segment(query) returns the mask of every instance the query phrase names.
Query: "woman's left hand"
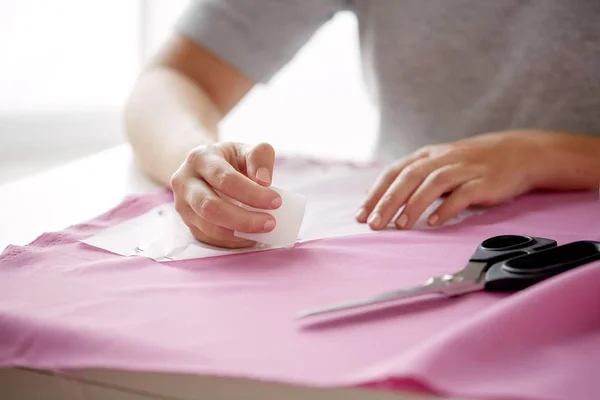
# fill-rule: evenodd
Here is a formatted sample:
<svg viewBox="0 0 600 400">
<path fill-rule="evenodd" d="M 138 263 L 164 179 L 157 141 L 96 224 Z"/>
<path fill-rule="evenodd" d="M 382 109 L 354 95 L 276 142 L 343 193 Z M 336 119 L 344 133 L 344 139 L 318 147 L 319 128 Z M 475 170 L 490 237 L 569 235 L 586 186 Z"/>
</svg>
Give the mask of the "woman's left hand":
<svg viewBox="0 0 600 400">
<path fill-rule="evenodd" d="M 381 229 L 387 227 L 402 206 L 406 206 L 394 222 L 397 228 L 410 229 L 428 207 L 438 198 L 447 195 L 428 219 L 428 224 L 434 226 L 442 224 L 473 204 L 485 206 L 499 204 L 533 189 L 543 178 L 551 162 L 549 150 L 557 134 L 550 132 L 526 130 L 489 133 L 451 143 L 428 146 L 394 163 L 381 174 L 367 196 L 356 217 L 359 222 L 367 222 L 372 229 Z"/>
</svg>

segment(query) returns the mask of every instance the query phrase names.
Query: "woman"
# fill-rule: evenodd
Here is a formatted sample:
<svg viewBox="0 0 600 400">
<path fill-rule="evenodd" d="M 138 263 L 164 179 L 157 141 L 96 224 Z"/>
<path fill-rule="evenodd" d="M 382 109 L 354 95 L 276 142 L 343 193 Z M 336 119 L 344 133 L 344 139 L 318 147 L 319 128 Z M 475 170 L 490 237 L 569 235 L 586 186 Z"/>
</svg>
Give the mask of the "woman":
<svg viewBox="0 0 600 400">
<path fill-rule="evenodd" d="M 127 104 L 127 134 L 140 165 L 149 176 L 172 187 L 178 212 L 198 240 L 221 247 L 245 247 L 254 243 L 233 236 L 233 232 L 269 232 L 275 223 L 268 213 L 248 211 L 220 199 L 216 191 L 259 209 L 277 208 L 282 201 L 269 187 L 273 171 L 274 151 L 268 143 L 255 146 L 219 142 L 218 124 L 255 84 L 265 84 L 290 61 L 316 30 L 340 10 L 350 9 L 357 15 L 366 83 L 381 116 L 376 157 L 390 162 L 357 211 L 357 220 L 379 230 L 392 222 L 400 229 L 410 229 L 424 211 L 437 197 L 448 195 L 427 221 L 432 225 L 442 224 L 470 205 L 493 205 L 535 189 L 567 190 L 596 188 L 600 179 L 600 68 L 600 2 L 551 0 L 542 1 L 416 0 L 202 0 L 192 3 L 179 20 L 172 37 L 142 73 Z M 402 205 L 405 210 L 395 220 L 391 220 Z"/>
</svg>

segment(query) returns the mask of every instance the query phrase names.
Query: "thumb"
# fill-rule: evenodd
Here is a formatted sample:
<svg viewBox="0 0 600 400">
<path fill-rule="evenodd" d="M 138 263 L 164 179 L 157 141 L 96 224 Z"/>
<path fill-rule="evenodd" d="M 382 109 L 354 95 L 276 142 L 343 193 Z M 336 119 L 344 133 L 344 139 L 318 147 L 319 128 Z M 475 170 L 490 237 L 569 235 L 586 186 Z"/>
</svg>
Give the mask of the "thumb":
<svg viewBox="0 0 600 400">
<path fill-rule="evenodd" d="M 271 184 L 275 158 L 275 152 L 272 146 L 266 143 L 261 143 L 248 149 L 245 156 L 246 162 L 246 168 L 248 177 L 258 183 L 264 186 L 268 186 Z"/>
</svg>

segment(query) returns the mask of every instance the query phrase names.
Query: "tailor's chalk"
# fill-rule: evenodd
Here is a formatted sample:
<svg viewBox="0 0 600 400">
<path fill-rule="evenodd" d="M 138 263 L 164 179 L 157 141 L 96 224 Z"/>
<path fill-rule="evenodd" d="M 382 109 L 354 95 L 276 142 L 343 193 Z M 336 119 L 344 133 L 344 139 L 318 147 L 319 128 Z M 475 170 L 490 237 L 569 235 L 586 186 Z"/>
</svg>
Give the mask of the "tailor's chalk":
<svg viewBox="0 0 600 400">
<path fill-rule="evenodd" d="M 271 214 L 274 218 L 276 223 L 275 227 L 272 231 L 265 233 L 246 233 L 234 231 L 234 236 L 258 242 L 267 245 L 283 247 L 293 247 L 298 237 L 306 209 L 307 198 L 300 194 L 287 191 L 278 188 L 271 187 L 271 189 L 279 194 L 282 200 L 282 205 L 278 208 L 274 210 L 268 210 L 258 209 L 244 205 L 240 205 L 248 209 Z"/>
</svg>

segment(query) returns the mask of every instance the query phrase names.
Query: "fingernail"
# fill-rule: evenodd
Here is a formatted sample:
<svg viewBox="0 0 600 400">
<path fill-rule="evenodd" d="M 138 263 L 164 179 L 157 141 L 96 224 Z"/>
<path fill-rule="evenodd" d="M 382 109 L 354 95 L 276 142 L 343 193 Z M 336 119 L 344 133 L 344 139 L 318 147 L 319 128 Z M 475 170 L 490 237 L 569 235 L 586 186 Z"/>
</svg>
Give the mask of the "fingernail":
<svg viewBox="0 0 600 400">
<path fill-rule="evenodd" d="M 282 204 L 282 199 L 279 197 L 277 197 L 273 199 L 271 203 L 271 208 L 274 209 L 279 208 Z"/>
<path fill-rule="evenodd" d="M 270 177 L 269 170 L 266 168 L 262 167 L 257 170 L 256 178 L 260 181 L 266 184 L 269 184 L 270 182 Z"/>
<path fill-rule="evenodd" d="M 357 212 L 355 217 L 356 219 L 361 221 L 365 219 L 365 210 L 364 208 L 360 208 Z"/>
<path fill-rule="evenodd" d="M 381 222 L 381 216 L 378 214 L 380 213 L 375 213 L 371 215 L 368 221 L 369 225 L 376 227 L 380 227 L 379 226 Z"/>
<path fill-rule="evenodd" d="M 435 225 L 438 221 L 439 218 L 437 214 L 434 214 L 429 217 L 428 222 L 429 225 Z"/>
<path fill-rule="evenodd" d="M 272 219 L 270 219 L 266 221 L 264 225 L 264 231 L 268 231 L 266 232 L 273 230 L 275 226 L 275 221 Z"/>
<path fill-rule="evenodd" d="M 406 225 L 408 221 L 408 219 L 407 215 L 403 214 L 397 219 L 396 224 L 399 228 L 404 228 Z"/>
</svg>

